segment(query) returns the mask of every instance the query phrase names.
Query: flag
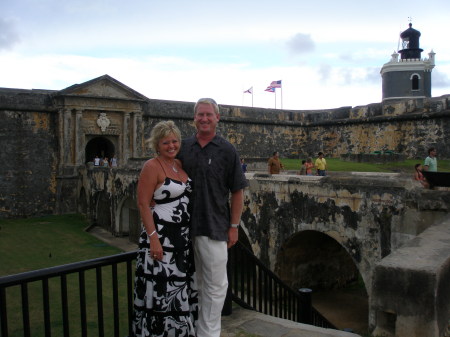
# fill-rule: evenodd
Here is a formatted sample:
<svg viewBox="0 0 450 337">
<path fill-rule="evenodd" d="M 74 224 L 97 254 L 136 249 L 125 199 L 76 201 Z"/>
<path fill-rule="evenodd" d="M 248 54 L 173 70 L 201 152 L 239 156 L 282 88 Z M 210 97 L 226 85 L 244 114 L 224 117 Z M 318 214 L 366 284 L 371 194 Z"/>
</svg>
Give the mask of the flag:
<svg viewBox="0 0 450 337">
<path fill-rule="evenodd" d="M 252 87 L 247 90 L 242 93 L 245 93 L 253 94 L 253 87 Z"/>
<path fill-rule="evenodd" d="M 276 81 L 272 81 L 270 85 L 271 87 L 276 88 L 281 88 L 282 84 L 282 81 L 280 80 Z"/>
<path fill-rule="evenodd" d="M 268 86 L 265 90 L 265 91 L 270 92 L 275 92 L 275 88 L 271 86 Z"/>
</svg>

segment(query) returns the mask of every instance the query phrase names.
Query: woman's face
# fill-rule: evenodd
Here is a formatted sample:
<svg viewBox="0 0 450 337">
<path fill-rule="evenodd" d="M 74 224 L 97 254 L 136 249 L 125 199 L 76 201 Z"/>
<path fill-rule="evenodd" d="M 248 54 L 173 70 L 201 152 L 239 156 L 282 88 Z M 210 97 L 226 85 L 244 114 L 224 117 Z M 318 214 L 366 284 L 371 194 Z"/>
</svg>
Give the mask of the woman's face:
<svg viewBox="0 0 450 337">
<path fill-rule="evenodd" d="M 173 134 L 169 134 L 169 135 L 160 139 L 158 143 L 158 149 L 160 156 L 164 157 L 168 159 L 174 159 L 178 152 L 180 147 L 180 143 L 177 137 Z"/>
</svg>

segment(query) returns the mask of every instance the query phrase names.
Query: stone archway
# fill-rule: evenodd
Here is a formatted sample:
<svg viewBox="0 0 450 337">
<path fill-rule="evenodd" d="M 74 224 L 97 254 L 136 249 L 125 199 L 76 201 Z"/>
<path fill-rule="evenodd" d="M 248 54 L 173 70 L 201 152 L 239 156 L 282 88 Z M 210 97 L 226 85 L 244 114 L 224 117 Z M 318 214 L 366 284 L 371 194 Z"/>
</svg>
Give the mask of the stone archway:
<svg viewBox="0 0 450 337">
<path fill-rule="evenodd" d="M 295 289 L 306 287 L 316 290 L 320 290 L 338 288 L 342 287 L 358 278 L 359 272 L 354 262 L 348 253 L 336 240 L 329 236 L 320 232 L 312 230 L 306 230 L 295 234 L 283 244 L 277 257 L 276 270 L 277 274 L 288 284 Z"/>
<path fill-rule="evenodd" d="M 80 189 L 77 207 L 78 213 L 85 214 L 83 215 L 88 215 L 88 203 L 86 195 L 86 191 L 84 187 L 83 187 Z"/>
<path fill-rule="evenodd" d="M 86 145 L 85 150 L 85 162 L 92 162 L 96 155 L 101 158 L 105 157 L 110 158 L 115 154 L 115 147 L 114 143 L 105 137 L 100 136 L 90 139 Z"/>
<path fill-rule="evenodd" d="M 309 288 L 313 290 L 313 306 L 339 329 L 346 329 L 361 334 L 366 334 L 368 329 L 368 298 L 366 286 L 355 262 L 345 248 L 334 238 L 321 232 L 313 230 L 304 230 L 293 235 L 283 244 L 278 254 L 276 267 L 278 275 L 294 289 Z"/>
<path fill-rule="evenodd" d="M 129 236 L 129 239 L 131 242 L 138 243 L 142 228 L 141 222 L 140 215 L 137 205 L 136 200 L 131 197 L 128 197 L 122 201 L 118 208 L 118 215 L 116 220 L 115 233 L 121 236 Z"/>
</svg>

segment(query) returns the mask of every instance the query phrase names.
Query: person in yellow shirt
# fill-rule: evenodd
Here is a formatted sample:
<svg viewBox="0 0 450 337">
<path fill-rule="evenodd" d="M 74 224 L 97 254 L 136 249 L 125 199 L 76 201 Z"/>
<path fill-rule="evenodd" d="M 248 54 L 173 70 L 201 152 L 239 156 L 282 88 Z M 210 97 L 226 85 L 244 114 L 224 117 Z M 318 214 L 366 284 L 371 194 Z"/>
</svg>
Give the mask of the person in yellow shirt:
<svg viewBox="0 0 450 337">
<path fill-rule="evenodd" d="M 326 169 L 327 165 L 326 161 L 322 152 L 318 152 L 318 157 L 315 162 L 315 166 L 317 171 L 317 175 L 320 176 L 326 176 Z"/>
</svg>

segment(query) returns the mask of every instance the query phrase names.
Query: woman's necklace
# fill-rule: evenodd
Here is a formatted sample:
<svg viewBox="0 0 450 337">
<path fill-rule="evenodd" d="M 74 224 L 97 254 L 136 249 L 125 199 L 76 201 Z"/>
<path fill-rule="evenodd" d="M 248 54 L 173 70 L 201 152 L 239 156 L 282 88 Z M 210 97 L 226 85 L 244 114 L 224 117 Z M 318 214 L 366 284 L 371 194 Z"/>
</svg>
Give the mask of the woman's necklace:
<svg viewBox="0 0 450 337">
<path fill-rule="evenodd" d="M 178 170 L 176 166 L 176 163 L 174 159 L 172 163 L 167 162 L 163 157 L 162 159 L 167 165 L 171 167 L 174 172 L 178 174 L 179 171 Z"/>
</svg>

